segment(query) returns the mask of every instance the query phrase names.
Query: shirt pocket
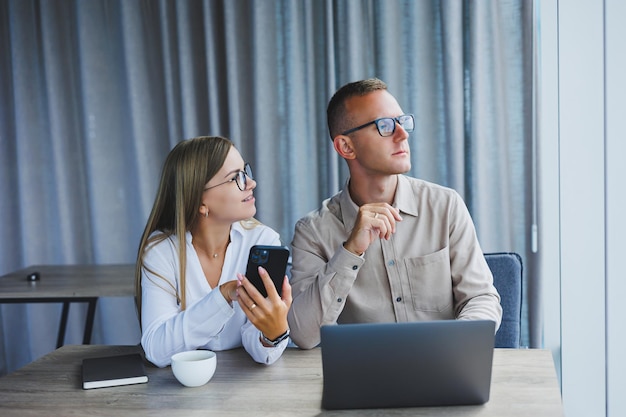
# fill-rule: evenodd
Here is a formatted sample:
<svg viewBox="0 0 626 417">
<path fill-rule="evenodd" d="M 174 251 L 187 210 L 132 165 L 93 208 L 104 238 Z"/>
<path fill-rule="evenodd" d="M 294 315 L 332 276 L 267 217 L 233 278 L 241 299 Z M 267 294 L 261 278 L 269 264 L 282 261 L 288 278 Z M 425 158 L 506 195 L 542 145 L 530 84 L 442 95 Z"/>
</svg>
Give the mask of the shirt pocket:
<svg viewBox="0 0 626 417">
<path fill-rule="evenodd" d="M 404 262 L 409 284 L 414 308 L 416 310 L 432 312 L 446 312 L 450 310 L 453 302 L 452 285 L 449 256 L 449 247 L 445 248 L 436 252 L 423 256 L 412 258 L 406 258 Z"/>
</svg>

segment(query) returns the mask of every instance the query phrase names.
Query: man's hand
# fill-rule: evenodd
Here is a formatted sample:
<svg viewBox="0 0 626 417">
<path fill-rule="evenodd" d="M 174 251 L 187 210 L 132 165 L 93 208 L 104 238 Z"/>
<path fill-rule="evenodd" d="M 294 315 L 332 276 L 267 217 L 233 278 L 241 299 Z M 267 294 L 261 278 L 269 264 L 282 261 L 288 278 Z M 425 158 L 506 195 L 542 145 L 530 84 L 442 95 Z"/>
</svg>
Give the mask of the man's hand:
<svg viewBox="0 0 626 417">
<path fill-rule="evenodd" d="M 386 203 L 369 203 L 360 207 L 357 216 L 354 227 L 348 239 L 344 244 L 345 249 L 357 255 L 361 256 L 376 238 L 385 238 L 387 241 L 396 230 L 396 222 L 403 220 L 397 209 Z"/>
</svg>

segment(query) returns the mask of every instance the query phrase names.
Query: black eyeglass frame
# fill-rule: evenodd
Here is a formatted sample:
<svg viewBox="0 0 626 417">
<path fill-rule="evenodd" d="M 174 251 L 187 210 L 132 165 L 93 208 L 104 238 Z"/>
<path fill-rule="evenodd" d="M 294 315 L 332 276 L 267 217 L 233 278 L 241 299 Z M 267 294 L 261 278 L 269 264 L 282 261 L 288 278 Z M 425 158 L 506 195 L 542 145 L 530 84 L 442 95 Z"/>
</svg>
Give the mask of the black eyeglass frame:
<svg viewBox="0 0 626 417">
<path fill-rule="evenodd" d="M 247 178 L 254 180 L 251 167 L 249 163 L 245 163 L 244 169 L 237 172 L 234 177 L 228 180 L 218 184 L 208 187 L 204 188 L 203 192 L 204 191 L 229 183 L 234 181 L 239 189 L 242 191 L 245 191 L 247 187 Z M 243 183 L 241 185 L 240 181 Z"/>
<path fill-rule="evenodd" d="M 341 133 L 341 135 L 346 135 L 354 132 L 364 128 L 372 124 L 375 124 L 378 131 L 379 135 L 383 137 L 387 137 L 391 136 L 395 133 L 396 127 L 396 123 L 403 127 L 408 133 L 413 132 L 415 123 L 413 114 L 404 114 L 396 117 L 389 117 L 379 118 L 361 125 L 354 128 L 349 129 Z M 381 131 L 381 126 L 380 128 L 379 122 L 384 120 L 391 120 L 394 122 L 392 131 L 388 134 L 384 135 Z M 410 117 L 413 125 L 413 128 L 409 129 L 405 128 L 403 124 L 400 120 L 400 118 Z M 405 119 L 405 123 L 409 119 Z"/>
</svg>

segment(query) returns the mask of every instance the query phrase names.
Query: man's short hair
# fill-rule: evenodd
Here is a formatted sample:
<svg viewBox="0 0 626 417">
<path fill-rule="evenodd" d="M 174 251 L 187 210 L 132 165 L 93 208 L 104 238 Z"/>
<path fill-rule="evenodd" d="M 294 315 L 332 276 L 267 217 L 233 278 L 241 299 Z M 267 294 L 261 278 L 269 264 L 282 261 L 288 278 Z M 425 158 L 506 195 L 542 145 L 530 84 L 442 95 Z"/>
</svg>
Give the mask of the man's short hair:
<svg viewBox="0 0 626 417">
<path fill-rule="evenodd" d="M 376 77 L 368 79 L 357 81 L 346 84 L 337 90 L 329 102 L 327 109 L 327 121 L 331 140 L 341 133 L 353 127 L 354 121 L 351 116 L 347 114 L 345 104 L 348 99 L 357 96 L 362 96 L 380 90 L 387 90 L 387 84 Z"/>
</svg>

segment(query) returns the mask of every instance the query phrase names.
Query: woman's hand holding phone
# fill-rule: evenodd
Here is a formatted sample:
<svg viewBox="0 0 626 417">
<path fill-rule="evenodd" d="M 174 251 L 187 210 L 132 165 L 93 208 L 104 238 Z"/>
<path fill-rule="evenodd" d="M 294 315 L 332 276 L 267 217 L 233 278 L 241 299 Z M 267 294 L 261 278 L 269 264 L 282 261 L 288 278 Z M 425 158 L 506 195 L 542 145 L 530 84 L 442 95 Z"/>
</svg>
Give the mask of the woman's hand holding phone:
<svg viewBox="0 0 626 417">
<path fill-rule="evenodd" d="M 250 281 L 243 274 L 238 274 L 237 300 L 248 318 L 268 339 L 272 340 L 285 333 L 288 328 L 287 315 L 292 302 L 291 288 L 286 275 L 283 277 L 282 290 L 282 296 L 278 294 L 272 279 L 264 268 L 259 266 L 258 272 L 268 294 L 265 298 Z"/>
</svg>

